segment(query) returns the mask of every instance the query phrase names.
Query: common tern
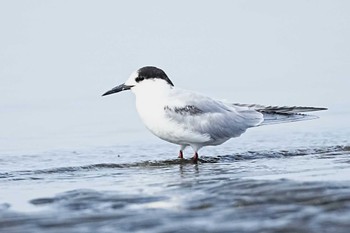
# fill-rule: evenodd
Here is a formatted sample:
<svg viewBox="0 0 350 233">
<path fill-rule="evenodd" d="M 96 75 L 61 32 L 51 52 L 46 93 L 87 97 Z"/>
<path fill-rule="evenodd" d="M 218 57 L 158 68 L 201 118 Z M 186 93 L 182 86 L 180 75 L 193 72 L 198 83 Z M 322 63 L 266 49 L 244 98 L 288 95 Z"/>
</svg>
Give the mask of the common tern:
<svg viewBox="0 0 350 233">
<path fill-rule="evenodd" d="M 147 128 L 155 135 L 168 142 L 180 145 L 179 158 L 183 159 L 183 151 L 188 146 L 192 147 L 194 151 L 193 162 L 198 162 L 198 152 L 202 147 L 219 145 L 225 142 L 231 138 L 238 137 L 242 134 L 249 128 L 265 125 L 307 120 L 318 118 L 317 116 L 303 114 L 306 112 L 327 110 L 327 108 L 316 107 L 284 106 L 267 106 L 255 104 L 250 104 L 228 103 L 223 101 L 215 100 L 209 97 L 193 92 L 176 88 L 163 70 L 152 66 L 147 66 L 134 71 L 126 82 L 106 92 L 101 96 L 105 96 L 127 90 L 131 90 L 136 95 L 136 107 L 141 119 Z"/>
</svg>

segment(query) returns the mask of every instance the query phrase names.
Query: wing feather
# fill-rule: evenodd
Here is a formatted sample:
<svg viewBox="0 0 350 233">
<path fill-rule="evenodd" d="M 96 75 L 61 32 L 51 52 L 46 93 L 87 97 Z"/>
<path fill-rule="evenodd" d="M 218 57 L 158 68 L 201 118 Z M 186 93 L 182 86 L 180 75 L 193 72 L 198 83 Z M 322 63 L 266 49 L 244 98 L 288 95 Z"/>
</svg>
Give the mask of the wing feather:
<svg viewBox="0 0 350 233">
<path fill-rule="evenodd" d="M 263 114 L 253 109 L 245 107 L 231 106 L 219 101 L 191 92 L 179 92 L 173 97 L 174 101 L 169 103 L 164 108 L 165 113 L 169 120 L 177 123 L 182 130 L 209 136 L 210 140 L 213 144 L 228 140 L 230 138 L 239 136 L 247 130 L 248 128 L 258 126 L 263 120 Z"/>
<path fill-rule="evenodd" d="M 247 107 L 255 110 L 263 114 L 264 120 L 261 124 L 262 125 L 278 124 L 283 123 L 299 121 L 317 119 L 318 117 L 313 115 L 303 114 L 305 112 L 309 112 L 327 110 L 327 108 L 319 107 L 314 107 L 292 106 L 267 106 L 255 104 L 244 104 L 234 103 L 233 106 Z"/>
</svg>

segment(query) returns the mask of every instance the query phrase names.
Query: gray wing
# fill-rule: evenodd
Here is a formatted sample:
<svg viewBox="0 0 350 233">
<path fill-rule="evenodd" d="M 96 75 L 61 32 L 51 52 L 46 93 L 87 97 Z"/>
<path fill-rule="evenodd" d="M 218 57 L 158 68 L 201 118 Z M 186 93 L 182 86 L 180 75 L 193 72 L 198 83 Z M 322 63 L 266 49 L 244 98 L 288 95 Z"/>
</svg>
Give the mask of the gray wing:
<svg viewBox="0 0 350 233">
<path fill-rule="evenodd" d="M 176 122 L 182 130 L 209 136 L 210 140 L 214 143 L 223 140 L 227 140 L 232 137 L 237 137 L 246 131 L 247 128 L 258 126 L 263 121 L 262 114 L 255 110 L 245 107 L 236 107 L 225 104 L 222 102 L 214 100 L 208 97 L 193 93 L 183 92 L 172 99 L 177 101 L 175 101 L 163 107 L 167 118 L 174 122 Z"/>
<path fill-rule="evenodd" d="M 314 107 L 292 106 L 268 106 L 253 104 L 244 104 L 234 103 L 233 106 L 246 107 L 253 109 L 263 114 L 264 120 L 260 125 L 264 125 L 284 123 L 291 122 L 316 119 L 318 118 L 318 116 L 305 114 L 303 113 L 307 112 L 311 112 L 316 111 L 327 110 L 327 108 L 319 107 Z"/>
</svg>

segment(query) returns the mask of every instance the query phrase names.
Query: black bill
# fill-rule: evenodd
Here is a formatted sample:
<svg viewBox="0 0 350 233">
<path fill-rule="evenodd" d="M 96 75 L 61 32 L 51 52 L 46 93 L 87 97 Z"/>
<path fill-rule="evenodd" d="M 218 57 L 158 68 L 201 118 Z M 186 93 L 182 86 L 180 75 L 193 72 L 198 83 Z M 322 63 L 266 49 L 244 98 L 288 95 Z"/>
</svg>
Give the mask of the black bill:
<svg viewBox="0 0 350 233">
<path fill-rule="evenodd" d="M 129 90 L 134 86 L 129 86 L 124 84 L 120 84 L 122 85 L 117 86 L 103 94 L 102 96 L 104 96 L 120 92 L 125 90 Z"/>
</svg>

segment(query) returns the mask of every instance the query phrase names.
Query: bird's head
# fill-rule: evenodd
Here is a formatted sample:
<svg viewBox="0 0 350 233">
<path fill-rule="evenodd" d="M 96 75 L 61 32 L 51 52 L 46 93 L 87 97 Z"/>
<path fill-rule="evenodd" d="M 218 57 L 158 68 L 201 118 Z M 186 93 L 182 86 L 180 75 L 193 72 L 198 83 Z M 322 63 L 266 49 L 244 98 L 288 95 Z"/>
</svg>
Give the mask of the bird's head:
<svg viewBox="0 0 350 233">
<path fill-rule="evenodd" d="M 139 90 L 147 90 L 151 91 L 158 86 L 164 86 L 172 88 L 174 86 L 173 84 L 164 71 L 156 67 L 151 66 L 147 66 L 139 69 L 131 74 L 129 78 L 126 82 L 122 84 L 117 86 L 103 94 L 102 96 L 108 95 L 120 92 L 126 90 L 131 90 L 136 93 Z"/>
</svg>

